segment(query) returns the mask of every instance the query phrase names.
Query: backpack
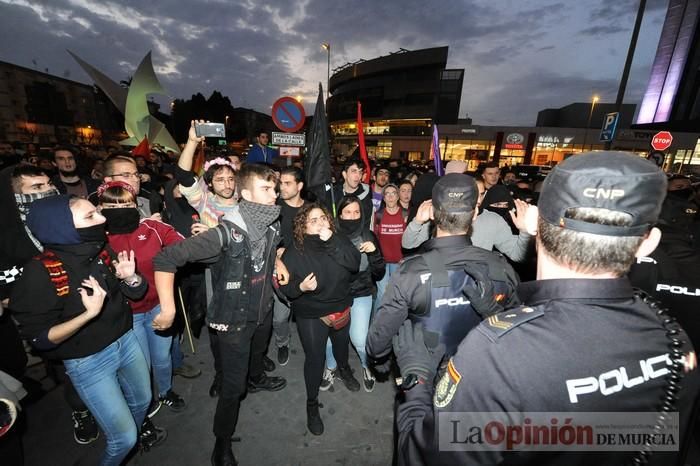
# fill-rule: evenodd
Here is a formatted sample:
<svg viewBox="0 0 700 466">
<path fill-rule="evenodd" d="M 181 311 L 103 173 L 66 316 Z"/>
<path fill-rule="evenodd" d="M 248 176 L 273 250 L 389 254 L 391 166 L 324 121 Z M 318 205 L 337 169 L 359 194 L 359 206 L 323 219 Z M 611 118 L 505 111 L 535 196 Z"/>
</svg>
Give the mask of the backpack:
<svg viewBox="0 0 700 466">
<path fill-rule="evenodd" d="M 381 209 L 375 213 L 375 225 L 379 225 L 381 222 L 385 209 Z M 410 222 L 408 220 L 409 214 L 409 210 L 402 207 L 401 208 L 401 212 L 404 222 L 406 225 Z"/>
</svg>

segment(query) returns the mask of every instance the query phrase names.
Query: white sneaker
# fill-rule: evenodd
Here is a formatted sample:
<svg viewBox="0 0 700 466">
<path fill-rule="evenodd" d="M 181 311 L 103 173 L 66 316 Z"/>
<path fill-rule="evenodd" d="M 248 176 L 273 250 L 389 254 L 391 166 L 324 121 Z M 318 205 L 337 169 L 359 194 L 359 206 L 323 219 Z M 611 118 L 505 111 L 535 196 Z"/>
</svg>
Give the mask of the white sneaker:
<svg viewBox="0 0 700 466">
<path fill-rule="evenodd" d="M 321 383 L 318 390 L 325 391 L 329 391 L 333 392 L 334 390 L 333 384 L 336 370 L 334 369 L 332 370 L 324 367 L 324 371 Z"/>
<path fill-rule="evenodd" d="M 376 379 L 375 378 L 372 374 L 369 368 L 363 368 L 363 386 L 365 391 L 369 393 L 373 391 L 375 384 Z"/>
</svg>

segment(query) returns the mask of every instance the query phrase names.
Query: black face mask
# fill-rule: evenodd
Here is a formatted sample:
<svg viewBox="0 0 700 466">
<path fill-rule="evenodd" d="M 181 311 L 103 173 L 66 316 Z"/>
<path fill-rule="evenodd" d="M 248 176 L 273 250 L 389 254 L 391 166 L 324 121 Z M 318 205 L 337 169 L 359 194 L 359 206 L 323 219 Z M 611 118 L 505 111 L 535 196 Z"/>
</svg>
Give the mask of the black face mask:
<svg viewBox="0 0 700 466">
<path fill-rule="evenodd" d="M 687 188 L 685 189 L 678 190 L 672 191 L 668 191 L 668 196 L 673 196 L 679 199 L 688 200 L 694 193 L 694 192 L 692 188 Z"/>
<path fill-rule="evenodd" d="M 76 228 L 76 232 L 77 231 L 81 239 L 85 243 L 106 243 L 107 240 L 105 227 L 105 223 L 100 224 L 89 227 L 81 228 Z"/>
<path fill-rule="evenodd" d="M 125 208 L 112 208 L 104 209 L 100 212 L 106 219 L 106 228 L 110 233 L 117 234 L 130 233 L 138 228 L 140 217 L 138 209 L 129 207 Z"/>
<path fill-rule="evenodd" d="M 349 220 L 347 219 L 338 218 L 338 223 L 341 231 L 347 235 L 352 237 L 359 233 L 360 229 L 362 225 L 362 220 L 360 219 Z"/>
</svg>

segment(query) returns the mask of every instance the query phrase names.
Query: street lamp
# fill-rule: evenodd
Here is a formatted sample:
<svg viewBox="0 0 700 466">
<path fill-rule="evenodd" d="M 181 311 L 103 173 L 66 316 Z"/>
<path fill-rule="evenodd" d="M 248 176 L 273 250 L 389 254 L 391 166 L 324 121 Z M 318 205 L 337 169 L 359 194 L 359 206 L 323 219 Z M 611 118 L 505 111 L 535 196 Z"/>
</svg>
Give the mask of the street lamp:
<svg viewBox="0 0 700 466">
<path fill-rule="evenodd" d="M 326 50 L 327 52 L 327 101 L 330 96 L 329 82 L 330 76 L 330 44 L 329 42 L 325 42 L 321 44 L 322 48 Z"/>
<path fill-rule="evenodd" d="M 585 130 L 583 143 L 582 146 L 582 151 L 585 151 L 585 149 L 587 138 L 588 131 L 590 127 L 592 116 L 596 102 L 597 103 L 599 99 L 598 95 L 594 95 L 591 102 L 591 106 L 589 115 L 587 123 Z M 592 150 L 592 146 L 591 144 L 591 148 Z"/>
</svg>

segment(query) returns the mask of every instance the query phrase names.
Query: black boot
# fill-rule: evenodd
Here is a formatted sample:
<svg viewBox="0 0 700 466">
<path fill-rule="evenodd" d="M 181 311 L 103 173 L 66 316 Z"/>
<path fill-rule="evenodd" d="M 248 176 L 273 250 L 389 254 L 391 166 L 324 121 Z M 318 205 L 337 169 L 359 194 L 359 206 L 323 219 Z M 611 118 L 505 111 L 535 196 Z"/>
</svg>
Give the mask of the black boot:
<svg viewBox="0 0 700 466">
<path fill-rule="evenodd" d="M 153 447 L 163 442 L 167 437 L 167 432 L 164 428 L 156 427 L 148 417 L 146 417 L 141 427 L 141 430 L 139 434 L 139 448 L 142 453 L 147 452 Z"/>
<path fill-rule="evenodd" d="M 230 439 L 223 439 L 217 438 L 211 458 L 211 462 L 212 466 L 237 466 L 238 464 L 232 451 Z"/>
<path fill-rule="evenodd" d="M 307 426 L 310 432 L 314 435 L 319 435 L 323 434 L 324 430 L 324 425 L 319 412 L 320 405 L 317 399 L 312 401 L 307 401 Z"/>
</svg>

